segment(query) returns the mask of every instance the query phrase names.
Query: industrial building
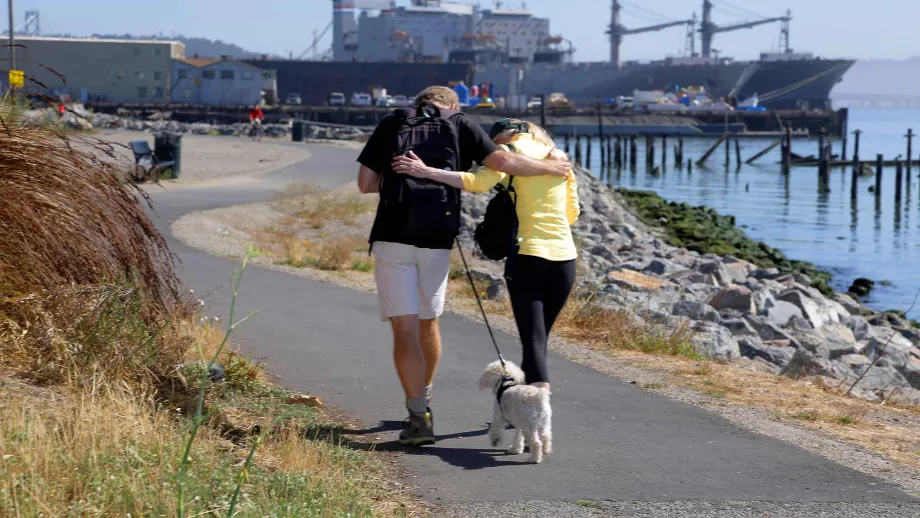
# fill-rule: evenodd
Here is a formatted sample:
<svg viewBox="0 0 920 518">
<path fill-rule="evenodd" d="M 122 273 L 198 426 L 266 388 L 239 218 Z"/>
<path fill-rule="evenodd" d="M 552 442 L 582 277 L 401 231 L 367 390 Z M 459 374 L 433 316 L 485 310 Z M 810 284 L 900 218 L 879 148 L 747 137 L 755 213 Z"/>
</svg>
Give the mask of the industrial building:
<svg viewBox="0 0 920 518">
<path fill-rule="evenodd" d="M 185 58 L 185 47 L 181 42 L 162 40 L 131 40 L 88 38 L 40 37 L 28 36 L 16 38 L 16 43 L 23 46 L 17 49 L 17 67 L 25 72 L 25 92 L 48 95 L 68 95 L 75 101 L 101 100 L 116 102 L 167 102 L 171 95 L 173 59 Z"/>
<path fill-rule="evenodd" d="M 410 6 L 397 6 L 396 2 L 380 0 L 333 0 L 333 61 L 375 61 L 448 62 L 452 53 L 489 49 L 502 52 L 510 62 L 529 63 L 534 61 L 535 56 L 554 42 L 550 37 L 549 19 L 534 17 L 531 12 L 523 10 L 481 10 L 477 6 L 436 0 L 413 0 Z"/>
<path fill-rule="evenodd" d="M 263 102 L 263 90 L 276 91 L 274 74 L 252 64 L 225 58 L 193 58 L 174 59 L 172 69 L 173 85 L 171 98 L 173 102 L 195 104 L 237 104 L 252 105 Z"/>
</svg>

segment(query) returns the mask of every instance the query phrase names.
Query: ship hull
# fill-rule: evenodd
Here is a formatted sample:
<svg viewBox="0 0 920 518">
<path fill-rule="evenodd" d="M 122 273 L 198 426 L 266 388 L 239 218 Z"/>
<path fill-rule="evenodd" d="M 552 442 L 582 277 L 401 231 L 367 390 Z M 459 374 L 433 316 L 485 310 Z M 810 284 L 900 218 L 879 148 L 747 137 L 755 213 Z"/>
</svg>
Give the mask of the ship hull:
<svg viewBox="0 0 920 518">
<path fill-rule="evenodd" d="M 794 109 L 798 108 L 817 109 L 830 109 L 830 92 L 855 62 L 851 60 L 811 59 L 810 60 L 761 62 L 755 63 L 756 71 L 743 83 L 738 91 L 738 98 L 744 100 L 757 94 L 759 106 L 775 109 Z"/>
<path fill-rule="evenodd" d="M 524 70 L 521 82 L 521 94 L 528 96 L 561 92 L 577 106 L 591 106 L 599 97 L 602 101 L 617 96 L 632 96 L 635 90 L 650 90 L 657 89 L 673 91 L 678 88 L 688 86 L 703 86 L 711 96 L 718 97 L 729 94 L 741 81 L 748 64 L 696 65 L 678 65 L 656 64 L 626 66 L 618 69 L 606 63 L 587 63 L 583 64 L 549 65 L 531 65 Z M 499 66 L 475 72 L 476 83 L 488 82 L 494 85 L 494 93 L 499 96 L 507 95 L 510 89 L 512 72 L 507 66 Z"/>
</svg>

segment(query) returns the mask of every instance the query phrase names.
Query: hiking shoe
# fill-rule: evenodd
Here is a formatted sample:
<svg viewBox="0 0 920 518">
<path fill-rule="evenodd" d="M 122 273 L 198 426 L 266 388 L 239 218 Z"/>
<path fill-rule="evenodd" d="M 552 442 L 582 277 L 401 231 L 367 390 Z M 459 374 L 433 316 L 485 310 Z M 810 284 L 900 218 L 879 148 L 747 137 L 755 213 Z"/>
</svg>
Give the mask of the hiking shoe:
<svg viewBox="0 0 920 518">
<path fill-rule="evenodd" d="M 399 435 L 398 443 L 404 445 L 422 446 L 423 445 L 436 443 L 433 428 L 433 420 L 431 411 L 429 410 L 423 415 L 417 415 L 410 412 L 409 418 L 407 420 L 406 427 Z"/>
</svg>

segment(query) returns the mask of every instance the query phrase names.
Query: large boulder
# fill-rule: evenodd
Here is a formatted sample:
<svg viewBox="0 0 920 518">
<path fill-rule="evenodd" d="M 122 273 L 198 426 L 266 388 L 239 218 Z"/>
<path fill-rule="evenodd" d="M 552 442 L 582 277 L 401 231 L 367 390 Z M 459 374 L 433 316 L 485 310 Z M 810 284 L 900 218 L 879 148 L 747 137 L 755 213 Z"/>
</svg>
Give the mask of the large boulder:
<svg viewBox="0 0 920 518">
<path fill-rule="evenodd" d="M 798 290 L 788 290 L 776 296 L 777 300 L 788 302 L 793 304 L 801 310 L 804 317 L 815 329 L 819 329 L 825 324 L 831 322 L 836 323 L 840 321 L 839 314 L 835 309 L 820 304 L 808 297 L 802 292 Z"/>
<path fill-rule="evenodd" d="M 608 282 L 612 283 L 632 291 L 654 291 L 671 284 L 667 281 L 635 271 L 627 269 L 609 272 L 607 276 Z"/>
<path fill-rule="evenodd" d="M 719 358 L 728 359 L 740 356 L 739 346 L 727 329 L 719 325 L 712 322 L 701 321 L 695 322 L 691 328 L 695 333 L 693 340 L 700 355 L 709 358 Z"/>
<path fill-rule="evenodd" d="M 810 376 L 827 376 L 833 378 L 842 378 L 846 376 L 850 373 L 850 369 L 842 363 L 819 357 L 804 349 L 796 349 L 796 350 L 789 362 L 781 372 L 782 375 L 794 378 L 798 378 Z"/>
<path fill-rule="evenodd" d="M 704 320 L 719 323 L 721 319 L 720 315 L 713 307 L 698 301 L 688 300 L 682 300 L 674 303 L 671 309 L 671 313 L 676 316 L 683 316 L 693 320 Z"/>
<path fill-rule="evenodd" d="M 770 306 L 766 307 L 765 315 L 768 322 L 784 327 L 788 325 L 789 320 L 793 317 L 803 318 L 803 313 L 799 306 L 790 302 L 783 300 L 775 300 Z"/>
<path fill-rule="evenodd" d="M 755 307 L 751 290 L 743 286 L 733 286 L 719 292 L 710 299 L 708 303 L 717 310 L 732 309 L 748 314 L 756 314 L 756 307 Z"/>
<path fill-rule="evenodd" d="M 745 337 L 738 340 L 739 349 L 742 356 L 752 359 L 760 358 L 774 365 L 784 367 L 789 364 L 795 353 L 796 349 L 789 347 L 785 347 L 769 344 L 764 344 L 755 338 Z"/>
</svg>

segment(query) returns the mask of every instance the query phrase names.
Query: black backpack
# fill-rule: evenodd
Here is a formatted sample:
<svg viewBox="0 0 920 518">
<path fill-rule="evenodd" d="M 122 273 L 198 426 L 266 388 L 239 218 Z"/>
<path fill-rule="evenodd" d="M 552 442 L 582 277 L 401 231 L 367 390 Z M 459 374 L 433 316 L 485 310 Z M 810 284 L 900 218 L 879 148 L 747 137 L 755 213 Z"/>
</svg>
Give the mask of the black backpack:
<svg viewBox="0 0 920 518">
<path fill-rule="evenodd" d="M 383 208 L 400 215 L 399 221 L 404 223 L 403 231 L 406 235 L 416 237 L 439 236 L 455 236 L 459 233 L 460 223 L 461 195 L 460 190 L 445 184 L 397 173 L 388 168 L 381 176 L 380 201 Z M 405 155 L 411 150 L 428 165 L 439 169 L 457 171 L 460 167 L 459 137 L 455 118 L 460 113 L 430 105 L 425 105 L 419 109 L 409 108 L 396 110 L 393 114 L 401 119 L 401 124 L 395 135 L 394 156 Z"/>
<path fill-rule="evenodd" d="M 489 259 L 499 260 L 516 255 L 519 247 L 517 239 L 518 229 L 518 220 L 516 212 L 516 201 L 517 195 L 513 186 L 513 176 L 511 176 L 507 188 L 500 183 L 494 187 L 498 192 L 489 202 L 483 219 L 476 227 L 474 231 L 474 239 L 483 255 Z"/>
</svg>

